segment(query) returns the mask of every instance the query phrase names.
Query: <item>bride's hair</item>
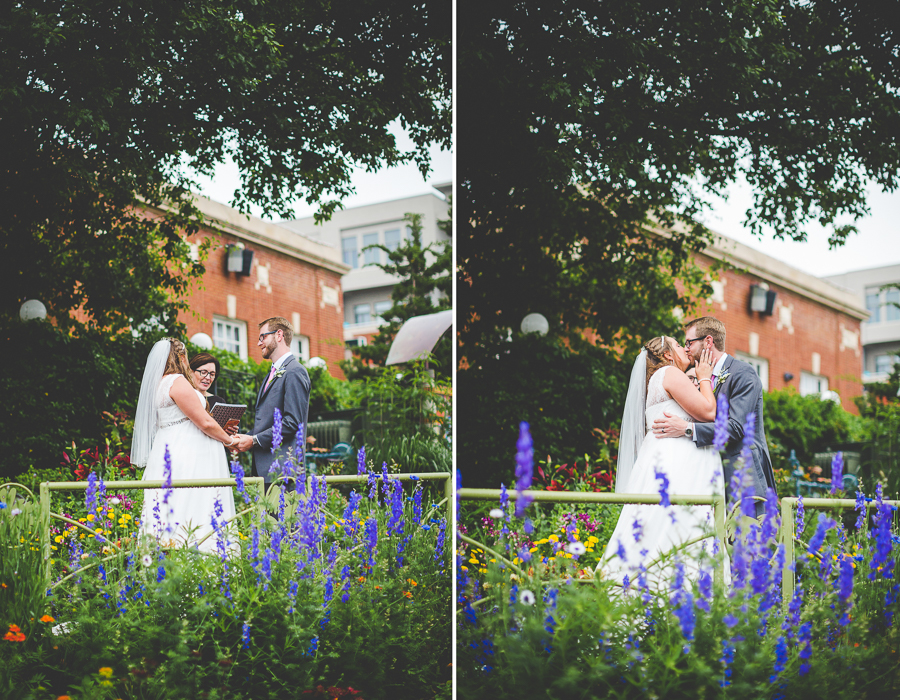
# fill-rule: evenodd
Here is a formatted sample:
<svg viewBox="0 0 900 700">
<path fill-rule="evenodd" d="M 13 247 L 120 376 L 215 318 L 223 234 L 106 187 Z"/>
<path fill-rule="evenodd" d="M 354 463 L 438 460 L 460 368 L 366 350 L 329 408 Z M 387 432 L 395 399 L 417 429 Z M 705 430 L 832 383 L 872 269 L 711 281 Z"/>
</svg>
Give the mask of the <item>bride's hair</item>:
<svg viewBox="0 0 900 700">
<path fill-rule="evenodd" d="M 165 375 L 174 374 L 179 374 L 185 377 L 193 388 L 198 389 L 194 376 L 188 365 L 185 345 L 179 340 L 172 338 L 166 338 L 170 343 L 170 349 L 163 374 Z M 179 358 L 184 357 L 184 362 Z"/>
<path fill-rule="evenodd" d="M 646 362 L 647 368 L 646 379 L 648 383 L 653 374 L 661 368 L 673 364 L 663 356 L 667 352 L 674 352 L 668 338 L 664 337 L 655 337 L 646 343 L 644 347 L 647 351 L 647 358 Z"/>
</svg>

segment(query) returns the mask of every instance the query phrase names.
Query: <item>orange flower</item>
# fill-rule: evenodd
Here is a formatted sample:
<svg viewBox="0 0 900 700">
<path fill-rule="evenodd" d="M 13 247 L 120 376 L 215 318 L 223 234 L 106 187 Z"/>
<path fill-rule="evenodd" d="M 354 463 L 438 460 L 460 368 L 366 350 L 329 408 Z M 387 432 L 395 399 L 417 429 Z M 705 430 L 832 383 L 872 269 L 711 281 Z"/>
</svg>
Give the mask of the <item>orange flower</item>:
<svg viewBox="0 0 900 700">
<path fill-rule="evenodd" d="M 9 630 L 6 634 L 3 639 L 7 641 L 16 642 L 22 642 L 26 640 L 26 636 L 17 625 L 13 624 L 9 626 Z"/>
<path fill-rule="evenodd" d="M 407 597 L 408 599 L 412 599 L 412 593 L 408 591 L 403 591 L 403 595 Z"/>
<path fill-rule="evenodd" d="M 46 614 L 40 618 L 40 621 L 46 623 L 50 623 L 55 622 L 55 619 L 51 616 L 47 614 Z"/>
<path fill-rule="evenodd" d="M 66 695 L 62 695 L 57 697 L 57 700 L 71 700 L 70 696 Z"/>
<path fill-rule="evenodd" d="M 358 579 L 359 584 L 360 583 L 364 583 L 366 581 L 366 577 L 365 576 L 360 576 Z"/>
</svg>

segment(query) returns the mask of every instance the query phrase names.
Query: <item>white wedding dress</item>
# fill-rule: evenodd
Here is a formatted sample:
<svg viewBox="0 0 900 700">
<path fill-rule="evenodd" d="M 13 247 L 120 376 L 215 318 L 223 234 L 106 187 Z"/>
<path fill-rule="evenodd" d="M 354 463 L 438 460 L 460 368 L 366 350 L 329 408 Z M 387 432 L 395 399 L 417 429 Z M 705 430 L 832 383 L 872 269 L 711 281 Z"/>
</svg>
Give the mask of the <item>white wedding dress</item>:
<svg viewBox="0 0 900 700">
<path fill-rule="evenodd" d="M 225 452 L 221 443 L 205 434 L 187 417 L 170 396 L 171 387 L 179 375 L 171 374 L 163 377 L 158 386 L 155 396 L 158 429 L 153 440 L 143 480 L 165 480 L 165 451 L 169 449 L 172 480 L 219 479 L 230 478 Z M 165 490 L 149 489 L 145 491 L 141 525 L 141 531 L 161 540 L 193 545 L 211 532 L 216 499 L 221 502 L 222 514 L 216 518 L 220 523 L 236 515 L 232 487 L 172 489 L 165 504 Z M 199 544 L 199 550 L 216 551 L 216 535 Z M 206 403 L 202 393 L 195 390 L 199 402 L 205 407 Z"/>
<path fill-rule="evenodd" d="M 642 565 L 648 567 L 647 580 L 650 587 L 667 586 L 674 571 L 672 557 L 663 557 L 661 564 L 651 564 L 676 547 L 708 534 L 705 539 L 683 550 L 692 556 L 681 555 L 687 579 L 698 580 L 697 555 L 704 550 L 711 555 L 714 547 L 714 531 L 713 510 L 711 506 L 671 506 L 626 504 L 623 509 L 599 567 L 604 578 L 622 583 L 626 574 L 633 590 Z M 632 494 L 659 494 L 661 482 L 655 472 L 664 473 L 669 480 L 668 495 L 710 495 L 725 493 L 721 456 L 713 447 L 697 447 L 691 438 L 657 438 L 650 429 L 654 421 L 666 412 L 689 421 L 693 420 L 662 386 L 666 371 L 680 371 L 667 365 L 653 374 L 648 384 L 645 415 L 647 430 L 631 472 L 627 485 L 617 491 Z"/>
</svg>

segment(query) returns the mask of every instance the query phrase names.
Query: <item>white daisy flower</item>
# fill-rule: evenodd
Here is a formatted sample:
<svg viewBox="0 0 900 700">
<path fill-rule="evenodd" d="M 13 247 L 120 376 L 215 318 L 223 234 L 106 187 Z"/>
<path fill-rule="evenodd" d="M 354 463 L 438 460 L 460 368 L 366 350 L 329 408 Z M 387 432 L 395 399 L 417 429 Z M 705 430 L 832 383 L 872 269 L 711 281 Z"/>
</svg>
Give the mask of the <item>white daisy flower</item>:
<svg viewBox="0 0 900 700">
<path fill-rule="evenodd" d="M 584 544 L 580 542 L 576 541 L 568 544 L 567 550 L 570 554 L 579 556 L 584 554 L 586 552 L 586 548 Z"/>
<path fill-rule="evenodd" d="M 525 589 L 520 592 L 519 599 L 520 603 L 526 605 L 530 606 L 534 605 L 535 601 L 535 596 L 533 592 L 529 590 Z"/>
<path fill-rule="evenodd" d="M 498 508 L 494 508 L 489 512 L 489 516 L 494 519 L 498 519 L 503 518 L 504 514 L 502 510 Z"/>
</svg>

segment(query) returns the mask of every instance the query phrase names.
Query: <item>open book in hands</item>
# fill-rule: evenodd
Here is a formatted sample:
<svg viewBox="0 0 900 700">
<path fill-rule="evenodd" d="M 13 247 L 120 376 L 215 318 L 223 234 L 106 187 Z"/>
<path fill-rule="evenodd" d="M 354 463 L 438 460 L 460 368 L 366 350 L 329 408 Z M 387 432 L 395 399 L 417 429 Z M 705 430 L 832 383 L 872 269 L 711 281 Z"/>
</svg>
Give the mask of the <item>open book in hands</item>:
<svg viewBox="0 0 900 700">
<path fill-rule="evenodd" d="M 216 403 L 210 411 L 210 415 L 214 418 L 219 425 L 228 432 L 229 427 L 236 428 L 239 423 L 242 416 L 246 410 L 248 406 L 234 404 Z"/>
</svg>

